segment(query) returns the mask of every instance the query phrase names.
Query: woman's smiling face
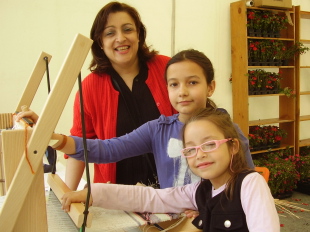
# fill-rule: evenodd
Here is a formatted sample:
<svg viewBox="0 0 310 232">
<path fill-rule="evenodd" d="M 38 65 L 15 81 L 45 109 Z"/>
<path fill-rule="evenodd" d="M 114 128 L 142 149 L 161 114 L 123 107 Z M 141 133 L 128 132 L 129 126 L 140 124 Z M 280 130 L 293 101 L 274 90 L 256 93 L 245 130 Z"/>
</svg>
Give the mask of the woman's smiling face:
<svg viewBox="0 0 310 232">
<path fill-rule="evenodd" d="M 122 66 L 131 65 L 136 62 L 138 58 L 137 53 L 138 51 L 139 41 L 137 29 L 134 21 L 128 13 L 124 12 L 118 12 L 114 13 L 111 13 L 108 17 L 107 23 L 104 30 L 102 34 L 102 47 L 106 55 L 109 59 L 113 67 L 118 66 Z"/>
</svg>

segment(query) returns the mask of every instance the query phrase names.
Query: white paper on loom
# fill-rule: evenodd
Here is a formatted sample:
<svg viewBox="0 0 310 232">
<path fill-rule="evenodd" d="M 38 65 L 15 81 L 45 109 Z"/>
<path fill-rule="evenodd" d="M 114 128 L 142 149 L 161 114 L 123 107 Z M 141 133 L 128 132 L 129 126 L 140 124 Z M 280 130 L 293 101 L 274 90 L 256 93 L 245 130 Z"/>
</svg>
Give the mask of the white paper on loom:
<svg viewBox="0 0 310 232">
<path fill-rule="evenodd" d="M 87 228 L 87 232 L 140 232 L 142 231 L 138 228 L 139 224 L 139 223 L 129 216 L 126 212 L 119 210 L 110 210 L 104 209 L 97 207 L 91 207 L 89 211 L 93 213 L 93 217 L 92 224 L 91 228 Z"/>
<path fill-rule="evenodd" d="M 92 225 L 91 228 L 86 228 L 86 232 L 140 232 L 142 231 L 138 228 L 139 224 L 126 213 L 120 210 L 108 210 L 97 207 L 90 207 L 89 211 L 93 213 Z M 53 192 L 49 192 L 47 203 L 48 229 L 49 232 L 57 232 L 61 231 L 76 232 L 77 228 L 72 221 L 68 214 L 61 210 L 61 204 Z"/>
</svg>

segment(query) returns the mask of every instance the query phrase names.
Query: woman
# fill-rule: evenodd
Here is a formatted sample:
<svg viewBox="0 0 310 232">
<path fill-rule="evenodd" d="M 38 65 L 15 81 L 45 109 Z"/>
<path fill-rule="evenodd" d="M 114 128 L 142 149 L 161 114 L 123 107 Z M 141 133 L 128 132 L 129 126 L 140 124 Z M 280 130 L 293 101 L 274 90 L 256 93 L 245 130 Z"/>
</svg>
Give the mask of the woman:
<svg viewBox="0 0 310 232">
<path fill-rule="evenodd" d="M 104 6 L 98 13 L 91 28 L 90 37 L 94 42 L 91 49 L 93 57 L 90 66 L 91 73 L 82 82 L 85 117 L 86 138 L 108 139 L 126 134 L 146 122 L 157 118 L 162 114 L 169 116 L 175 112 L 169 101 L 164 75 L 164 69 L 170 57 L 158 55 L 156 51 L 149 49 L 145 42 L 146 30 L 136 9 L 126 4 L 115 2 L 111 2 Z M 152 154 L 146 154 L 142 156 L 130 158 L 116 163 L 94 165 L 94 182 L 108 182 L 124 184 L 135 184 L 139 182 L 149 185 L 157 182 L 156 168 Z M 84 170 L 84 163 L 68 157 L 66 168 L 65 182 L 71 190 L 76 190 Z M 79 96 L 77 92 L 75 100 L 73 126 L 70 131 L 71 135 L 82 137 Z"/>
</svg>

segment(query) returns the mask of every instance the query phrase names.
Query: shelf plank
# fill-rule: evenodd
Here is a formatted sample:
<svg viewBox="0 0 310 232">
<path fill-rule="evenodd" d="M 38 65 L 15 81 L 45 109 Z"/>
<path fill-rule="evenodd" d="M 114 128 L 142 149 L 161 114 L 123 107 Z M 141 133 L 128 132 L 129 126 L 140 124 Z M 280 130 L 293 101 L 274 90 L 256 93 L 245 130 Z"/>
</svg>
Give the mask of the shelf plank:
<svg viewBox="0 0 310 232">
<path fill-rule="evenodd" d="M 300 39 L 300 42 L 304 44 L 310 44 L 310 40 L 308 39 Z"/>
<path fill-rule="evenodd" d="M 300 68 L 310 68 L 310 66 L 300 66 Z"/>
<path fill-rule="evenodd" d="M 295 68 L 295 66 L 248 66 L 249 69 L 260 69 L 275 68 Z"/>
<path fill-rule="evenodd" d="M 249 97 L 263 97 L 278 96 L 284 96 L 284 94 L 264 94 L 262 95 L 249 95 Z"/>
<path fill-rule="evenodd" d="M 280 146 L 282 147 L 276 148 L 272 148 L 264 150 L 256 151 L 251 151 L 251 155 L 258 154 L 260 154 L 273 151 L 283 150 L 289 148 L 287 147 L 292 148 L 295 146 L 284 144 L 282 145 Z M 310 139 L 309 142 L 310 144 Z"/>
<path fill-rule="evenodd" d="M 279 123 L 283 123 L 294 122 L 294 121 L 292 118 L 291 120 L 287 119 L 272 118 L 270 119 L 255 120 L 249 121 L 249 126 L 262 125 L 272 124 Z"/>
<path fill-rule="evenodd" d="M 310 91 L 303 91 L 299 93 L 301 94 L 299 95 L 310 95 Z"/>
<path fill-rule="evenodd" d="M 299 140 L 299 147 L 310 146 L 310 139 L 302 139 L 304 140 Z"/>
<path fill-rule="evenodd" d="M 300 121 L 306 121 L 310 120 L 310 115 L 302 115 L 304 116 L 300 116 Z"/>
<path fill-rule="evenodd" d="M 288 12 L 292 14 L 295 13 L 290 9 L 283 9 L 273 8 L 257 7 L 246 7 L 247 9 L 252 10 L 259 10 L 263 11 L 266 10 L 276 12 Z M 306 13 L 308 13 L 307 11 Z"/>
<path fill-rule="evenodd" d="M 310 19 L 310 12 L 308 11 L 300 11 L 300 17 L 304 19 Z"/>
<path fill-rule="evenodd" d="M 289 41 L 293 41 L 294 43 L 294 38 L 290 38 L 276 37 L 255 37 L 249 36 L 246 38 L 250 39 L 263 40 L 274 40 Z"/>
</svg>

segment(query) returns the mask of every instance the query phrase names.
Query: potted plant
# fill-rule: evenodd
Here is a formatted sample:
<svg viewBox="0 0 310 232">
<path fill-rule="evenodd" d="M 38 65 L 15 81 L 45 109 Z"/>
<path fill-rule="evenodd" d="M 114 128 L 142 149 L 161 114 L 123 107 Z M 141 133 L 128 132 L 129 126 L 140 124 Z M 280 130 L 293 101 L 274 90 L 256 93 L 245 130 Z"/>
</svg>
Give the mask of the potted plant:
<svg viewBox="0 0 310 232">
<path fill-rule="evenodd" d="M 248 43 L 248 62 L 249 66 L 255 66 L 260 65 L 259 60 L 260 62 L 260 41 L 254 40 L 249 40 Z"/>
<path fill-rule="evenodd" d="M 283 138 L 287 137 L 287 132 L 277 126 L 273 126 L 269 125 L 271 126 L 250 126 L 249 129 L 249 134 L 248 136 L 250 149 L 251 151 L 262 150 L 280 147 L 280 142 Z"/>
<path fill-rule="evenodd" d="M 279 92 L 280 87 L 280 83 L 281 77 L 280 75 L 281 71 L 277 72 L 279 73 L 273 72 L 266 72 L 266 79 L 265 83 L 266 93 L 269 94 L 274 94 Z"/>
<path fill-rule="evenodd" d="M 270 40 L 272 44 L 273 59 L 275 63 L 275 66 L 281 66 L 282 64 L 282 55 L 285 50 L 286 52 L 286 47 L 284 43 L 282 42 L 284 41 L 278 40 Z"/>
<path fill-rule="evenodd" d="M 300 177 L 300 179 L 297 184 L 297 189 L 295 190 L 309 195 L 310 193 L 310 146 L 306 146 L 308 147 L 304 147 L 300 148 L 300 152 L 299 156 L 297 153 L 296 158 L 296 169 L 299 173 Z"/>
<path fill-rule="evenodd" d="M 269 26 L 271 33 L 272 33 L 270 37 L 280 37 L 280 31 L 287 28 L 288 23 L 288 19 L 287 19 L 286 15 L 273 14 L 270 21 L 270 26 Z"/>
<path fill-rule="evenodd" d="M 281 40 L 275 40 L 271 39 L 273 40 L 249 40 L 248 43 L 248 52 L 249 66 L 280 66 L 281 64 L 280 62 L 285 51 L 287 50 L 284 44 Z"/>
<path fill-rule="evenodd" d="M 261 93 L 261 88 L 262 90 L 263 83 L 261 75 L 260 75 L 258 70 L 249 70 L 247 74 L 248 78 L 248 84 L 249 94 L 252 95 L 257 95 Z"/>
<path fill-rule="evenodd" d="M 271 11 L 257 10 L 248 9 L 247 12 L 247 20 L 248 36 L 257 37 L 279 37 L 280 35 L 280 31 L 287 28 L 288 22 L 286 15 L 282 15 L 275 13 Z"/>
<path fill-rule="evenodd" d="M 268 66 L 275 65 L 272 62 L 274 58 L 273 45 L 272 41 L 270 40 L 262 40 L 260 43 L 260 61 L 262 62 L 261 65 L 264 66 Z"/>
<path fill-rule="evenodd" d="M 281 93 L 288 97 L 295 97 L 296 95 L 294 90 L 288 87 L 286 87 L 282 89 L 281 88 L 280 93 Z"/>
<path fill-rule="evenodd" d="M 276 147 L 280 147 L 280 142 L 283 138 L 287 137 L 287 132 L 283 130 L 276 126 L 274 126 L 268 125 L 270 126 L 266 126 L 262 127 L 262 132 L 260 133 L 264 134 L 266 140 L 267 146 L 272 148 Z"/>
<path fill-rule="evenodd" d="M 247 74 L 248 78 L 248 85 L 249 93 L 250 95 L 269 94 L 279 93 L 280 83 L 280 78 L 281 80 L 280 72 L 277 73 L 273 72 L 268 72 L 262 69 L 257 69 L 255 70 L 249 70 Z"/>
<path fill-rule="evenodd" d="M 289 148 L 288 149 L 276 151 L 277 152 L 271 152 L 260 154 L 253 158 L 253 163 L 254 161 L 255 166 L 260 166 L 269 168 L 270 174 L 268 184 L 270 188 L 272 194 L 274 198 L 281 199 L 290 197 L 292 195 L 293 191 L 297 186 L 297 183 L 299 179 L 299 174 L 296 169 L 294 161 L 294 157 L 291 153 L 293 152 Z"/>
<path fill-rule="evenodd" d="M 264 139 L 259 134 L 249 133 L 248 137 L 249 141 L 250 150 L 253 151 L 262 150 L 262 144 L 264 143 Z"/>
<path fill-rule="evenodd" d="M 248 35 L 251 36 L 255 37 L 256 36 L 261 36 L 260 26 L 261 22 L 261 11 L 253 10 L 248 10 L 247 13 L 247 21 Z"/>
<path fill-rule="evenodd" d="M 295 56 L 305 54 L 308 50 L 309 52 L 309 47 L 304 46 L 304 44 L 300 42 L 297 42 L 290 46 L 287 46 L 286 49 L 283 49 L 279 56 L 282 61 L 282 65 L 288 65 L 290 59 L 294 58 Z"/>
</svg>

